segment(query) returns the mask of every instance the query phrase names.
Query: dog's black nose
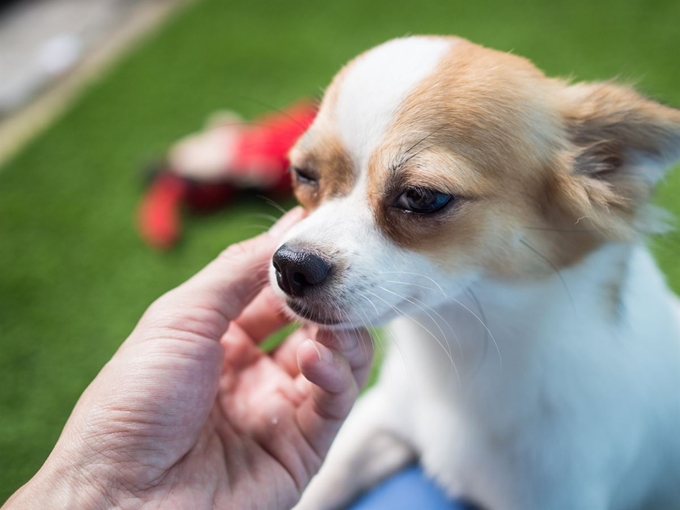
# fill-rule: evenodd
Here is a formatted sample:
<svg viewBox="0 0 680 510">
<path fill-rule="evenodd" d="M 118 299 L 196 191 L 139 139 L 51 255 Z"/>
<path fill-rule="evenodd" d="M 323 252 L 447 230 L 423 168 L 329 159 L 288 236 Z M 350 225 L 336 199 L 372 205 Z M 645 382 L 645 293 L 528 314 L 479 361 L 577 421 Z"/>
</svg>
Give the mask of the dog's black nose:
<svg viewBox="0 0 680 510">
<path fill-rule="evenodd" d="M 273 257 L 273 264 L 276 271 L 276 276 L 278 285 L 286 294 L 297 297 L 302 296 L 307 289 L 313 286 L 321 284 L 326 280 L 331 268 L 330 264 L 311 252 L 291 249 L 284 244 L 275 253 Z"/>
</svg>

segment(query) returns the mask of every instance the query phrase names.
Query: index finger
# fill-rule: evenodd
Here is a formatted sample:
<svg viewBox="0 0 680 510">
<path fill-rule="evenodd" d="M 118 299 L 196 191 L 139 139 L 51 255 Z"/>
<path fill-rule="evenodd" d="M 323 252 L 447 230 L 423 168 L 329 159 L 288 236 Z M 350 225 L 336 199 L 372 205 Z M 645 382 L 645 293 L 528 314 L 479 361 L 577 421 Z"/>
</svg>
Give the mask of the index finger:
<svg viewBox="0 0 680 510">
<path fill-rule="evenodd" d="M 183 284 L 160 298 L 152 307 L 158 316 L 159 308 L 173 313 L 161 313 L 163 325 L 182 330 L 189 324 L 200 326 L 202 335 L 218 340 L 228 327 L 229 322 L 237 318 L 268 281 L 268 269 L 270 260 L 284 233 L 303 217 L 304 209 L 296 207 L 281 218 L 269 231 L 249 240 L 230 246 L 198 273 Z"/>
</svg>

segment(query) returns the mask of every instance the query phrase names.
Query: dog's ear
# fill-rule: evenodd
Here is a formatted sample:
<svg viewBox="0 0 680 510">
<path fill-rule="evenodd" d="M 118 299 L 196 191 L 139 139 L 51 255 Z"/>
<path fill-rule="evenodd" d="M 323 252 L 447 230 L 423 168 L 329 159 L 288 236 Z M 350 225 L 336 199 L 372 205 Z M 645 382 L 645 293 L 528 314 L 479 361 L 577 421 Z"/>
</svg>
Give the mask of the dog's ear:
<svg viewBox="0 0 680 510">
<path fill-rule="evenodd" d="M 631 88 L 608 83 L 578 84 L 565 88 L 567 107 L 563 112 L 569 138 L 575 149 L 572 160 L 573 171 L 576 175 L 600 181 L 617 199 L 639 204 L 647 199 L 667 168 L 680 158 L 680 110 L 661 105 L 640 95 Z"/>
<path fill-rule="evenodd" d="M 561 98 L 563 125 L 567 136 L 565 157 L 560 159 L 546 195 L 550 197 L 550 204 L 558 207 L 559 217 L 579 222 L 583 220 L 589 221 L 595 230 L 612 239 L 629 239 L 638 232 L 653 232 L 665 228 L 654 207 L 649 207 L 649 198 L 667 168 L 680 158 L 680 110 L 665 106 L 642 96 L 630 88 L 609 83 L 567 85 Z"/>
</svg>

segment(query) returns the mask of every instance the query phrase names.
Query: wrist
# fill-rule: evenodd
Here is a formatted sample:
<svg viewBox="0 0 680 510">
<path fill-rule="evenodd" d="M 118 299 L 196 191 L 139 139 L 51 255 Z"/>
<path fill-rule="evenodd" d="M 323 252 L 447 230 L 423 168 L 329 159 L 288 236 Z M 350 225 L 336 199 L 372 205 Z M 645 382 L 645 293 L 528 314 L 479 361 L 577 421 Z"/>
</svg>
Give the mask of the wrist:
<svg viewBox="0 0 680 510">
<path fill-rule="evenodd" d="M 108 494 L 106 488 L 100 485 L 89 475 L 68 465 L 53 463 L 48 459 L 46 463 L 35 476 L 17 491 L 7 502 L 2 510 L 12 510 L 42 508 L 48 508 L 56 510 L 78 509 L 87 510 L 111 509 L 119 507 Z"/>
</svg>

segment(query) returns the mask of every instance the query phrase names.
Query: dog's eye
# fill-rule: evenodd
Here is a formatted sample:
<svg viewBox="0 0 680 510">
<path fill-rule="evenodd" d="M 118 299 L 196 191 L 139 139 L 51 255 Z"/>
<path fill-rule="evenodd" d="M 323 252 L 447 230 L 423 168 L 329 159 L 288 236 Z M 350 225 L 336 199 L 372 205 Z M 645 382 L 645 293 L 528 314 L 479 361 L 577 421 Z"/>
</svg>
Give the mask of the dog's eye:
<svg viewBox="0 0 680 510">
<path fill-rule="evenodd" d="M 314 176 L 311 172 L 295 167 L 291 168 L 291 172 L 294 173 L 296 181 L 301 184 L 315 184 L 318 182 L 318 178 Z"/>
<path fill-rule="evenodd" d="M 453 198 L 451 195 L 427 188 L 411 187 L 405 190 L 398 198 L 394 206 L 408 212 L 425 213 L 431 213 L 439 210 L 446 206 Z"/>
</svg>

